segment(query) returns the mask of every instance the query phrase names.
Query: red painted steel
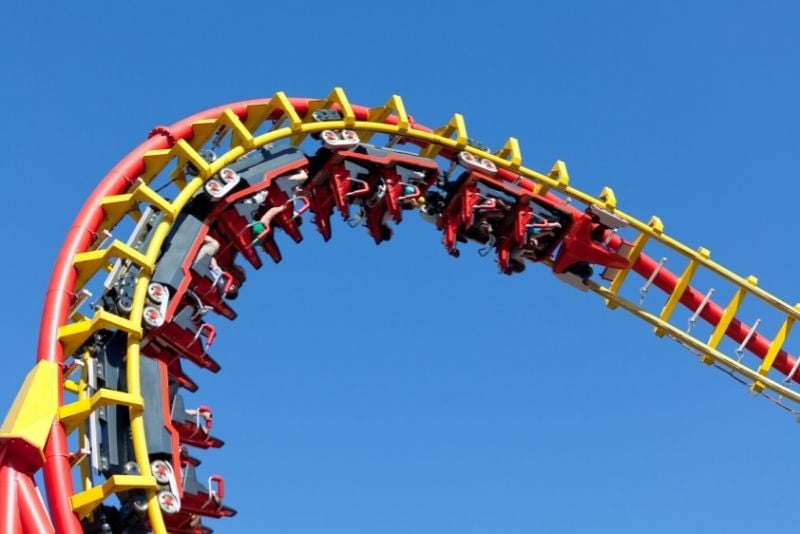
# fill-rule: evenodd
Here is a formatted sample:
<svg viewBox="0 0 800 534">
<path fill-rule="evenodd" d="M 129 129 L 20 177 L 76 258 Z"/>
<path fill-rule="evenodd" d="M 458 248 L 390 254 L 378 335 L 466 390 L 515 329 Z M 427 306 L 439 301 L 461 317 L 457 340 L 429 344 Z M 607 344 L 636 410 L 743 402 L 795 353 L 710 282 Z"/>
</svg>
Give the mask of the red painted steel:
<svg viewBox="0 0 800 534">
<path fill-rule="evenodd" d="M 33 481 L 29 476 L 22 473 L 16 473 L 16 486 L 18 494 L 18 503 L 20 511 L 20 517 L 23 529 L 26 532 L 40 534 L 52 534 L 54 530 L 47 512 Z"/>
<path fill-rule="evenodd" d="M 0 465 L 0 532 L 11 534 L 22 534 L 22 527 L 19 514 L 18 500 L 14 476 L 16 471 L 9 466 Z"/>
</svg>

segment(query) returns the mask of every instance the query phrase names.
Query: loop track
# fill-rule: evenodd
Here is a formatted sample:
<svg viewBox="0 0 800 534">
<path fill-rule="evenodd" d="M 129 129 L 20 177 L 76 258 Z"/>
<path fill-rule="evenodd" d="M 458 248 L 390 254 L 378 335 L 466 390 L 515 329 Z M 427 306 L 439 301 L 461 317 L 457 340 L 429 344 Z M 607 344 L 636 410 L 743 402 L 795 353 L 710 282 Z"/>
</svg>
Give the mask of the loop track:
<svg viewBox="0 0 800 534">
<path fill-rule="evenodd" d="M 468 138 L 464 119 L 457 114 L 443 127 L 430 130 L 411 119 L 398 95 L 375 109 L 352 105 L 338 87 L 325 100 L 291 99 L 279 92 L 270 99 L 249 101 L 208 110 L 166 128 L 159 127 L 104 178 L 87 201 L 67 235 L 51 279 L 41 325 L 37 367 L 0 432 L 2 467 L 14 464 L 22 481 L 43 465 L 50 510 L 56 531 L 76 533 L 113 493 L 128 501 L 144 494 L 148 526 L 155 532 L 205 532 L 198 522 L 182 523 L 161 513 L 173 506 L 162 493 L 169 484 L 143 469 L 153 463 L 154 453 L 149 447 L 144 397 L 153 398 L 142 373 L 153 373 L 150 362 L 159 338 L 182 334 L 179 321 L 197 322 L 209 308 L 233 318 L 223 298 L 236 277 L 229 277 L 222 299 L 204 305 L 217 280 L 196 300 L 200 303 L 193 317 L 181 319 L 172 304 L 154 312 L 152 325 L 141 320 L 148 306 L 156 310 L 152 281 L 164 269 L 165 247 L 198 204 L 201 189 L 212 179 L 224 190 L 221 170 L 243 165 L 243 156 L 283 140 L 298 148 L 318 137 L 324 143 L 345 143 L 348 130 L 358 135 L 357 146 L 333 147 L 306 159 L 319 163 L 307 179 L 293 169 L 306 203 L 298 211 L 310 209 L 324 238 L 331 237 L 327 221 L 335 206 L 347 217 L 353 204 L 365 211 L 367 228 L 378 243 L 386 238 L 387 220 L 370 218 L 370 200 L 399 222 L 400 207 L 433 209 L 421 199 L 437 188 L 448 206 L 432 215 L 445 235 L 445 246 L 456 256 L 458 240 L 486 238 L 485 250 L 496 248 L 501 269 L 510 274 L 524 242 L 513 239 L 551 226 L 555 241 L 529 258 L 551 267 L 560 279 L 602 297 L 610 309 L 621 308 L 653 326 L 657 336 L 670 336 L 709 363 L 724 368 L 754 392 L 766 395 L 793 412 L 800 403 L 798 360 L 784 349 L 793 323 L 800 317 L 800 305 L 791 306 L 757 286 L 756 278 L 739 276 L 710 259 L 708 249 L 692 249 L 668 235 L 657 216 L 644 223 L 618 208 L 614 192 L 606 186 L 596 197 L 572 186 L 565 163 L 558 161 L 547 174 L 524 168 L 518 141 L 512 137 L 495 153 Z M 91 461 L 96 467 L 100 453 L 92 439 L 99 411 L 120 408 L 127 411 L 136 470 L 109 475 L 102 485 L 93 484 Z M 189 342 L 170 359 L 158 351 L 159 372 L 191 390 L 193 382 L 180 371 L 180 359 L 190 358 L 213 371 L 216 364 L 206 353 L 216 330 L 204 321 Z M 85 317 L 78 301 L 81 292 L 117 268 L 131 275 L 125 308 L 99 305 Z M 173 487 L 178 507 L 200 507 L 191 517 L 232 515 L 222 505 L 223 479 L 212 475 L 203 499 L 193 504 L 190 493 Z M 115 343 L 124 345 L 124 376 L 118 387 L 99 387 L 92 370 L 96 357 Z M 200 406 L 186 422 L 174 424 L 173 441 L 210 447 L 210 409 Z M 58 385 L 57 397 L 34 419 L 47 422 L 34 436 L 25 430 L 33 412 L 25 407 L 26 397 L 54 379 Z M 195 257 L 212 229 L 217 237 L 235 207 L 220 200 L 219 209 L 207 208 L 192 246 Z M 477 215 L 497 208 L 498 203 L 506 206 L 504 223 L 489 222 L 491 236 L 476 237 Z M 354 164 L 380 170 L 386 196 L 378 197 L 369 182 L 354 177 Z M 756 302 L 768 316 L 758 332 L 740 319 L 745 302 Z M 298 241 L 292 221 L 303 215 L 275 209 L 276 224 Z M 17 533 L 33 520 L 46 521 L 43 510 L 20 507 Z M 277 262 L 281 258 L 268 224 L 256 238 Z M 684 270 L 678 276 L 645 252 L 654 248 Z M 204 158 L 203 150 L 229 139 L 228 148 L 214 160 Z M 394 171 L 407 167 L 425 178 L 411 185 Z M 238 248 L 225 244 L 216 251 L 230 266 Z M 653 310 L 649 288 L 661 290 L 666 302 Z M 174 448 L 170 470 L 178 457 L 187 470 L 197 464 Z M 388 136 L 385 149 L 364 145 L 378 133 Z M 30 449 L 11 451 L 8 438 L 21 436 Z M 678 303 L 691 314 L 690 329 L 679 323 Z M 707 339 L 692 328 L 698 318 L 710 326 Z M 725 338 L 755 358 L 746 358 L 722 345 Z M 82 488 L 74 490 L 71 469 L 80 468 Z M 632 274 L 640 276 L 642 301 L 637 303 Z M 193 275 L 169 290 L 184 295 Z M 80 451 L 69 452 L 68 435 L 75 432 Z M 731 295 L 726 306 L 715 303 L 713 292 Z M 590 263 L 607 267 L 602 276 L 591 276 Z M 113 237 L 132 225 L 134 229 L 126 242 Z M 393 150 L 397 143 L 415 148 L 413 155 Z M 457 167 L 465 170 L 462 181 L 449 180 Z M 283 203 L 291 211 L 297 198 L 291 195 Z M 187 475 L 174 473 L 163 480 L 180 480 Z M 168 414 L 174 401 L 162 400 Z M 759 331 L 776 332 L 771 340 Z M 162 326 L 158 314 L 170 316 Z M 258 268 L 260 260 L 245 256 Z M 171 200 L 162 190 L 174 190 Z"/>
</svg>

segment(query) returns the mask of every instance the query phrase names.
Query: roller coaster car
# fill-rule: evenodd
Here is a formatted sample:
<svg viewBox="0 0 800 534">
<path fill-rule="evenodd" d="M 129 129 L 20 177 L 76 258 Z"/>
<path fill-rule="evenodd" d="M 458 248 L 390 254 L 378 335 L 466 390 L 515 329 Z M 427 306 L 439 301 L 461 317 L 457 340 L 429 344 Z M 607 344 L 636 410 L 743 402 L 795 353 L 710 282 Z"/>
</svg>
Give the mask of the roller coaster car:
<svg viewBox="0 0 800 534">
<path fill-rule="evenodd" d="M 496 222 L 494 230 L 500 270 L 505 274 L 510 274 L 524 270 L 523 260 L 537 262 L 549 257 L 552 252 L 571 228 L 571 217 L 564 211 L 558 208 L 542 197 L 527 192 L 514 186 L 506 185 L 492 179 L 487 181 L 492 187 L 486 192 L 487 184 L 479 184 L 482 197 L 504 202 L 497 194 L 498 188 L 502 188 L 517 199 L 502 219 Z"/>
<path fill-rule="evenodd" d="M 285 181 L 280 178 L 285 177 L 295 177 L 308 169 L 310 162 L 302 151 L 293 147 L 284 145 L 263 147 L 249 152 L 231 164 L 226 168 L 238 175 L 239 181 L 233 189 L 218 202 L 212 215 L 216 215 L 223 210 L 235 203 L 246 200 L 266 189 L 275 181 L 288 194 L 296 187 L 304 182 L 306 178 Z"/>
<path fill-rule="evenodd" d="M 151 406 L 160 406 L 159 410 L 149 410 L 144 414 L 148 449 L 150 456 L 150 471 L 156 481 L 159 505 L 168 517 L 195 512 L 197 495 L 193 488 L 197 478 L 187 481 L 185 477 L 187 473 L 194 477 L 194 469 L 200 462 L 186 454 L 186 445 L 204 448 L 223 446 L 223 442 L 209 435 L 212 419 L 211 409 L 202 405 L 195 410 L 187 410 L 174 382 L 168 380 L 165 364 L 144 358 L 143 363 L 154 362 L 144 366 L 142 393 L 146 403 Z M 220 478 L 216 493 L 221 497 L 222 491 Z M 214 477 L 209 482 L 209 496 L 214 497 L 211 484 Z M 193 521 L 194 526 L 199 525 L 199 521 Z"/>
<path fill-rule="evenodd" d="M 448 194 L 445 207 L 438 221 L 438 227 L 444 231 L 444 245 L 452 255 L 458 255 L 455 242 L 473 240 L 496 248 L 501 272 L 508 274 L 524 270 L 523 260 L 540 261 L 548 257 L 571 226 L 570 216 L 543 197 L 535 195 L 512 184 L 503 182 L 489 175 L 468 169 L 454 183 L 444 186 Z M 474 162 L 465 166 L 471 169 L 479 166 Z"/>
<path fill-rule="evenodd" d="M 271 147 L 255 151 L 234 163 L 230 168 L 238 172 L 244 186 L 235 191 L 223 200 L 211 214 L 210 218 L 214 221 L 213 226 L 223 242 L 230 243 L 257 269 L 263 265 L 254 248 L 255 241 L 250 227 L 270 208 L 287 206 L 287 209 L 275 216 L 271 225 L 283 229 L 296 243 L 303 241 L 298 226 L 299 216 L 309 208 L 309 202 L 305 196 L 298 194 L 302 185 L 307 179 L 308 160 L 302 152 L 292 147 Z M 258 241 L 266 253 L 277 263 L 283 259 L 272 234 L 263 234 Z M 301 208 L 294 210 L 294 204 L 298 201 L 302 202 Z"/>
<path fill-rule="evenodd" d="M 522 250 L 527 244 L 528 229 L 533 219 L 533 213 L 530 203 L 532 198 L 528 195 L 521 195 L 502 220 L 498 222 L 495 228 L 495 234 L 497 238 L 496 245 L 499 269 L 502 273 L 507 274 L 524 270 L 524 265 L 520 258 L 512 258 L 512 250 Z"/>
<path fill-rule="evenodd" d="M 144 320 L 145 326 L 151 329 L 160 327 L 171 320 L 177 311 L 189 301 L 203 311 L 211 309 L 230 319 L 234 319 L 237 315 L 225 300 L 225 295 L 234 293 L 241 283 L 241 276 L 236 277 L 232 274 L 235 270 L 232 265 L 225 265 L 220 257 L 218 262 L 223 272 L 212 272 L 210 256 L 195 260 L 209 230 L 208 226 L 192 215 L 182 214 L 176 221 L 171 232 L 165 241 L 161 256 L 152 277 L 148 293 L 148 305 L 145 309 Z M 163 294 L 167 295 L 166 302 Z"/>
<path fill-rule="evenodd" d="M 341 151 L 335 152 L 322 147 L 312 159 L 312 175 L 304 188 L 310 195 L 311 208 L 320 231 L 327 240 L 330 234 L 330 225 L 329 220 L 332 209 L 332 204 L 337 207 L 345 221 L 350 218 L 350 211 L 349 207 L 351 200 L 358 198 L 363 200 L 371 196 L 372 192 L 367 180 L 370 174 L 369 168 L 358 163 L 344 158 Z M 323 231 L 323 227 L 327 228 L 327 233 Z"/>
<path fill-rule="evenodd" d="M 460 254 L 455 243 L 462 236 L 464 231 L 474 226 L 476 210 L 495 208 L 497 203 L 482 198 L 477 184 L 488 177 L 475 172 L 465 172 L 456 181 L 444 187 L 447 194 L 446 203 L 437 223 L 437 228 L 444 232 L 443 243 L 448 253 L 456 257 Z"/>
<path fill-rule="evenodd" d="M 439 175 L 438 165 L 432 160 L 396 150 L 375 147 L 371 145 L 359 144 L 351 150 L 343 150 L 336 154 L 352 165 L 350 179 L 356 178 L 364 181 L 372 193 L 370 197 L 360 201 L 365 214 L 369 233 L 378 244 L 392 234 L 386 223 L 390 218 L 397 223 L 402 222 L 402 209 L 414 207 L 414 200 L 424 197 L 431 185 L 435 184 Z M 352 175 L 353 169 L 361 170 L 366 168 L 366 174 Z"/>
<path fill-rule="evenodd" d="M 574 215 L 572 224 L 568 232 L 563 239 L 562 245 L 556 256 L 552 268 L 555 274 L 567 282 L 581 289 L 586 290 L 586 280 L 593 274 L 591 264 L 599 265 L 612 269 L 626 269 L 630 264 L 629 260 L 608 247 L 603 240 L 604 236 L 611 228 L 599 222 L 599 217 L 593 214 L 590 207 L 590 213 L 581 213 Z M 603 220 L 610 222 L 607 218 Z"/>
<path fill-rule="evenodd" d="M 170 420 L 170 398 L 179 386 L 170 378 L 167 365 L 163 362 L 144 357 L 140 359 L 141 394 L 143 401 L 149 408 L 142 415 L 150 466 L 141 466 L 135 462 L 131 437 L 131 428 L 129 415 L 125 406 L 109 406 L 101 412 L 92 415 L 94 423 L 89 428 L 89 440 L 93 449 L 100 453 L 92 457 L 92 466 L 107 477 L 116 474 L 140 474 L 148 467 L 156 482 L 159 504 L 166 513 L 171 513 L 180 508 L 179 492 L 182 486 L 181 471 L 176 471 L 171 467 L 180 463 L 180 435 Z M 118 390 L 125 390 L 125 377 L 123 367 L 126 342 L 123 334 L 115 333 L 95 356 L 98 362 L 97 373 L 90 373 L 91 387 L 96 388 L 101 385 Z M 141 492 L 133 491 L 120 498 L 134 509 L 143 512 L 146 502 Z"/>
</svg>

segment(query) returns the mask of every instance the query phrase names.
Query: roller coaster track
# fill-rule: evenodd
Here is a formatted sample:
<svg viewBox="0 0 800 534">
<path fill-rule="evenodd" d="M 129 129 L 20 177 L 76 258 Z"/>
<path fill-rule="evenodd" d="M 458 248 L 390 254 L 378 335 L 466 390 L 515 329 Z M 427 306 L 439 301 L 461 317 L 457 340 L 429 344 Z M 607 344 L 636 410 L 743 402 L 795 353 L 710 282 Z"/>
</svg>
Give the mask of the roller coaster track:
<svg viewBox="0 0 800 534">
<path fill-rule="evenodd" d="M 50 280 L 41 324 L 36 365 L 26 379 L 0 431 L 0 531 L 7 533 L 34 532 L 74 533 L 99 528 L 98 512 L 106 509 L 112 494 L 129 501 L 131 495 L 144 495 L 137 512 L 143 526 L 155 532 L 210 532 L 199 520 L 200 516 L 223 517 L 221 479 L 202 496 L 208 500 L 182 523 L 169 514 L 171 503 L 160 502 L 163 486 L 145 467 L 153 461 L 147 443 L 142 371 L 144 343 L 149 327 L 142 320 L 154 271 L 158 270 L 165 244 L 180 217 L 209 180 L 256 149 L 282 142 L 295 147 L 316 143 L 324 132 L 354 131 L 363 145 L 376 136 L 385 136 L 385 146 L 403 145 L 443 169 L 467 161 L 478 162 L 491 171 L 493 185 L 516 198 L 523 192 L 560 209 L 575 221 L 590 214 L 585 243 L 610 256 L 628 258 L 624 265 L 610 266 L 601 276 L 577 275 L 558 268 L 559 257 L 553 249 L 539 262 L 554 269 L 566 281 L 601 298 L 610 309 L 622 308 L 652 326 L 656 336 L 672 338 L 690 350 L 701 362 L 719 368 L 760 395 L 797 414 L 800 403 L 798 359 L 784 349 L 792 326 L 800 317 L 800 305 L 792 306 L 759 287 L 755 277 L 738 275 L 712 260 L 708 249 L 688 247 L 666 233 L 658 216 L 643 222 L 619 208 L 613 190 L 606 186 L 596 197 L 572 186 L 565 163 L 558 161 L 547 174 L 524 167 L 517 139 L 511 138 L 495 152 L 469 138 L 463 116 L 455 114 L 447 124 L 433 130 L 418 123 L 407 113 L 401 98 L 393 95 L 385 105 L 371 108 L 352 105 L 338 87 L 326 99 L 289 98 L 279 91 L 272 98 L 242 102 L 205 111 L 167 127 L 154 128 L 148 139 L 117 164 L 93 191 L 69 230 Z M 123 407 L 128 413 L 135 470 L 107 475 L 103 482 L 95 485 L 91 460 L 99 453 L 90 442 L 92 416 L 110 407 Z M 119 389 L 91 386 L 91 360 L 107 332 L 123 333 L 125 386 Z M 129 310 L 87 306 L 88 289 L 121 262 L 135 267 Z M 141 220 L 145 213 L 158 214 L 144 249 L 114 237 Z M 32 475 L 43 468 L 49 511 L 38 496 Z M 227 149 L 212 160 L 203 156 L 203 150 L 224 142 Z M 750 325 L 742 317 L 763 313 L 763 318 Z M 181 488 L 172 488 L 175 497 L 188 499 Z M 664 303 L 647 292 L 651 289 L 660 290 Z M 713 295 L 726 295 L 726 302 L 718 303 Z M 161 192 L 167 187 L 175 191 L 171 198 Z M 679 265 L 679 275 L 665 267 Z M 73 487 L 76 469 L 80 488 Z"/>
</svg>

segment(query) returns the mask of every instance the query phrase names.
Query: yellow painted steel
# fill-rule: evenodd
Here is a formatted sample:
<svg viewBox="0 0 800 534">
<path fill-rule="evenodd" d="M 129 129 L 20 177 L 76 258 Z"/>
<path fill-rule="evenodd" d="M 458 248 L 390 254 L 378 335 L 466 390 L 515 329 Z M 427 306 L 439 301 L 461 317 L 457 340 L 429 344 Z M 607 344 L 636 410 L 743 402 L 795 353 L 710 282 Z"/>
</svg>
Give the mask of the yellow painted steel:
<svg viewBox="0 0 800 534">
<path fill-rule="evenodd" d="M 147 203 L 151 204 L 165 214 L 166 217 L 173 219 L 176 215 L 169 202 L 164 198 L 152 189 L 141 179 L 137 180 L 130 192 L 122 195 L 116 195 L 107 197 L 101 201 L 101 205 L 105 213 L 105 219 L 97 233 L 101 233 L 105 230 L 109 230 L 115 226 L 125 215 L 133 211 L 138 211 L 136 208 L 138 203 Z"/>
<path fill-rule="evenodd" d="M 89 416 L 92 412 L 98 408 L 115 404 L 143 409 L 143 400 L 140 395 L 139 397 L 124 392 L 108 389 L 101 389 L 88 398 L 82 399 L 72 403 L 63 405 L 59 408 L 58 413 L 60 420 L 65 428 L 65 432 L 69 433 L 73 430 Z"/>
<path fill-rule="evenodd" d="M 659 319 L 664 323 L 668 323 L 671 316 L 694 275 L 698 267 L 698 262 L 691 260 L 677 281 L 676 286 L 662 310 Z M 658 337 L 662 337 L 666 332 L 664 328 L 657 325 L 654 331 Z M 710 256 L 710 252 L 701 246 L 698 251 L 701 256 L 707 258 Z"/>
<path fill-rule="evenodd" d="M 800 405 L 800 393 L 768 378 L 762 378 L 756 371 L 716 350 L 674 326 L 663 322 L 656 316 L 642 309 L 630 301 L 612 293 L 606 288 L 590 282 L 590 289 L 605 298 L 615 301 L 617 305 L 654 326 L 663 328 L 666 334 L 697 352 L 706 352 L 717 362 L 737 373 L 752 380 L 762 379 L 765 387 Z M 619 380 L 624 380 L 621 376 Z"/>
<path fill-rule="evenodd" d="M 229 109 L 226 109 L 220 117 L 219 121 L 231 130 L 231 140 L 230 147 L 241 146 L 248 150 L 252 148 L 254 139 L 252 134 L 241 121 L 238 116 Z"/>
<path fill-rule="evenodd" d="M 509 137 L 503 147 L 495 153 L 496 156 L 506 161 L 506 166 L 511 170 L 517 170 L 521 165 L 522 157 L 518 141 L 515 137 Z"/>
<path fill-rule="evenodd" d="M 757 372 L 762 376 L 766 376 L 772 367 L 776 358 L 784 344 L 790 332 L 795 321 L 793 317 L 787 317 L 780 327 L 777 333 L 771 342 L 767 353 L 760 365 Z M 755 393 L 759 393 L 763 391 L 765 386 L 761 380 L 757 380 L 751 386 L 751 391 Z M 796 304 L 794 308 L 800 311 L 800 304 Z"/>
<path fill-rule="evenodd" d="M 569 175 L 566 164 L 562 160 L 557 160 L 554 164 L 546 177 L 537 173 L 530 175 L 526 174 L 526 176 L 539 182 L 538 187 L 535 191 L 537 194 L 544 195 L 549 192 L 553 186 L 562 191 L 567 189 L 569 182 Z M 521 173 L 525 174 L 523 168 Z"/>
<path fill-rule="evenodd" d="M 218 119 L 201 119 L 192 124 L 192 137 L 186 141 L 195 149 L 198 149 L 206 143 L 217 130 L 219 126 Z"/>
<path fill-rule="evenodd" d="M 720 320 L 714 329 L 706 345 L 714 350 L 718 346 L 733 319 L 736 315 L 747 292 L 744 287 L 739 287 L 729 303 L 726 307 Z M 708 364 L 713 363 L 714 359 L 706 353 L 701 354 L 701 362 Z M 751 285 L 756 286 L 758 282 L 757 278 L 753 276 L 747 276 L 746 281 Z"/>
<path fill-rule="evenodd" d="M 288 119 L 289 123 L 289 127 L 293 133 L 300 133 L 302 124 L 302 120 L 289 99 L 284 92 L 279 91 L 270 99 L 268 103 L 255 105 L 248 107 L 248 112 L 245 126 L 254 134 L 264 121 L 275 111 L 281 111 L 280 117 L 277 117 L 274 125 L 273 130 L 279 129 L 284 121 Z M 256 146 L 261 146 L 258 142 Z"/>
<path fill-rule="evenodd" d="M 610 285 L 609 289 L 612 293 L 617 294 L 630 271 L 634 263 L 639 257 L 648 241 L 650 239 L 650 235 L 646 233 L 640 233 L 634 242 L 633 246 L 627 256 L 629 263 L 628 267 L 619 271 L 614 277 Z M 664 225 L 658 217 L 652 216 L 648 224 L 651 228 L 660 235 L 663 231 Z M 606 300 L 605 303 L 611 309 L 616 309 L 616 303 L 612 300 Z"/>
<path fill-rule="evenodd" d="M 118 240 L 114 240 L 107 248 L 80 253 L 76 254 L 73 260 L 73 264 L 78 273 L 77 279 L 75 285 L 76 290 L 80 289 L 102 268 L 106 268 L 110 263 L 111 258 L 121 258 L 126 259 L 140 266 L 142 270 L 149 273 L 154 267 L 153 262 L 147 261 L 146 257 L 136 250 L 128 245 Z"/>
<path fill-rule="evenodd" d="M 602 190 L 598 198 L 603 202 L 604 207 L 608 210 L 613 212 L 616 208 L 617 203 L 615 193 L 611 187 L 605 186 Z"/>
<path fill-rule="evenodd" d="M 346 128 L 353 128 L 355 124 L 356 120 L 355 114 L 349 101 L 341 87 L 335 87 L 325 100 L 314 100 L 309 102 L 306 116 L 306 120 L 314 112 L 321 109 L 329 109 L 334 108 L 334 103 L 341 114 Z"/>
<path fill-rule="evenodd" d="M 108 328 L 125 331 L 129 336 L 133 335 L 140 339 L 142 332 L 142 328 L 139 321 L 135 321 L 127 319 L 103 310 L 97 310 L 94 316 L 89 320 L 74 323 L 70 323 L 59 328 L 59 338 L 64 348 L 65 355 L 73 354 L 77 348 L 85 342 L 91 335 L 100 330 Z"/>
<path fill-rule="evenodd" d="M 160 149 L 146 152 L 143 156 L 144 170 L 140 178 L 143 182 L 148 183 L 159 173 L 172 158 L 172 149 Z"/>
<path fill-rule="evenodd" d="M 73 495 L 70 500 L 71 505 L 74 511 L 82 518 L 86 517 L 109 496 L 117 492 L 128 491 L 139 489 L 153 491 L 156 487 L 155 479 L 151 476 L 133 475 L 114 475 L 103 484 L 77 494 Z"/>
<path fill-rule="evenodd" d="M 172 148 L 155 150 L 146 152 L 143 156 L 143 160 L 145 164 L 145 170 L 139 178 L 147 184 L 164 169 L 166 165 L 174 159 L 176 160 L 176 175 L 182 176 L 183 170 L 186 163 L 192 163 L 197 170 L 204 175 L 207 170 L 209 165 L 195 149 L 186 140 L 178 140 Z"/>
<path fill-rule="evenodd" d="M 27 375 L 0 429 L 0 442 L 11 439 L 21 439 L 39 451 L 42 461 L 44 461 L 43 449 L 58 410 L 58 391 L 55 385 L 58 379 L 59 370 L 57 363 L 46 361 L 39 361 Z"/>
<path fill-rule="evenodd" d="M 408 131 L 410 125 L 403 101 L 398 95 L 393 95 L 384 106 L 369 109 L 367 121 L 369 122 L 384 123 L 394 112 L 397 122 L 398 136 Z M 360 137 L 362 142 L 368 142 L 375 132 L 367 130 L 359 132 Z"/>
<path fill-rule="evenodd" d="M 493 154 L 469 145 L 464 118 L 456 113 L 446 125 L 431 132 L 416 129 L 410 121 L 402 100 L 395 94 L 385 105 L 369 110 L 367 121 L 358 121 L 344 92 L 335 87 L 327 99 L 312 102 L 311 110 L 338 106 L 343 116 L 342 120 L 317 122 L 308 113 L 301 117 L 283 92 L 278 92 L 267 103 L 249 105 L 243 122 L 228 109 L 216 119 L 202 119 L 193 124 L 194 139 L 178 141 L 172 149 L 151 151 L 143 155 L 145 170 L 140 178 L 146 185 L 172 162 L 176 162 L 177 185 L 181 188 L 174 201 L 156 203 L 160 210 L 173 215 L 159 222 L 145 255 L 135 257 L 145 265 L 154 265 L 174 218 L 208 178 L 249 150 L 286 138 L 297 144 L 307 135 L 329 129 L 355 129 L 365 141 L 375 133 L 404 137 L 421 145 L 420 155 L 434 159 L 442 148 L 467 151 L 480 158 L 486 158 L 499 167 L 533 180 L 540 195 L 553 190 L 588 205 L 596 205 L 611 211 L 639 234 L 628 256 L 633 263 L 649 241 L 657 241 L 686 258 L 689 263 L 670 299 L 658 317 L 617 294 L 631 269 L 618 271 L 609 288 L 590 282 L 590 288 L 604 299 L 610 308 L 621 307 L 710 360 L 715 361 L 796 403 L 800 403 L 800 393 L 778 383 L 717 350 L 717 346 L 746 293 L 754 295 L 787 315 L 787 326 L 800 316 L 800 311 L 757 287 L 752 278 L 744 279 L 711 261 L 705 249 L 694 251 L 663 233 L 664 226 L 656 216 L 646 224 L 619 210 L 613 190 L 605 187 L 597 199 L 570 186 L 570 178 L 565 164 L 559 159 L 547 175 L 522 167 L 522 158 L 517 140 L 510 137 L 501 150 Z M 99 310 L 92 319 L 61 326 L 59 335 L 68 355 L 100 328 L 117 328 L 129 333 L 126 361 L 129 386 L 119 399 L 130 401 L 131 425 L 136 461 L 143 470 L 149 465 L 142 414 L 139 366 L 142 310 L 151 270 L 143 268 L 137 280 L 132 309 L 128 319 Z M 708 343 L 704 343 L 667 322 L 697 268 L 701 266 L 735 285 L 737 293 Z M 90 489 L 73 497 L 73 507 L 82 514 L 88 514 L 110 494 L 134 487 L 145 489 L 149 504 L 148 513 L 153 530 L 160 534 L 166 531 L 155 495 L 155 483 L 151 476 L 111 478 L 102 486 Z M 232 130 L 230 149 L 209 164 L 196 152 L 224 125 Z M 64 407 L 63 417 L 71 422 L 89 414 L 100 404 L 88 407 L 92 399 L 80 399 L 72 408 Z M 183 179 L 182 170 L 186 162 L 191 162 L 199 171 L 199 175 L 188 182 Z M 145 195 L 125 199 L 126 211 L 141 202 L 151 202 Z M 86 268 L 96 257 L 77 255 L 76 266 Z M 256 136 L 256 132 L 274 114 L 276 120 L 269 131 Z M 124 202 L 112 198 L 108 203 L 116 216 Z M 384 123 L 393 113 L 398 124 Z M 779 349 L 783 342 L 777 338 L 773 343 Z"/>
<path fill-rule="evenodd" d="M 448 123 L 444 126 L 435 130 L 430 138 L 428 146 L 420 151 L 420 156 L 432 159 L 436 157 L 443 145 L 456 150 L 464 150 L 467 146 L 468 140 L 466 127 L 464 119 L 461 114 L 455 113 Z M 439 143 L 438 139 L 447 139 L 449 143 Z M 451 138 L 455 134 L 455 144 Z M 491 156 L 497 159 L 492 153 Z"/>
</svg>

